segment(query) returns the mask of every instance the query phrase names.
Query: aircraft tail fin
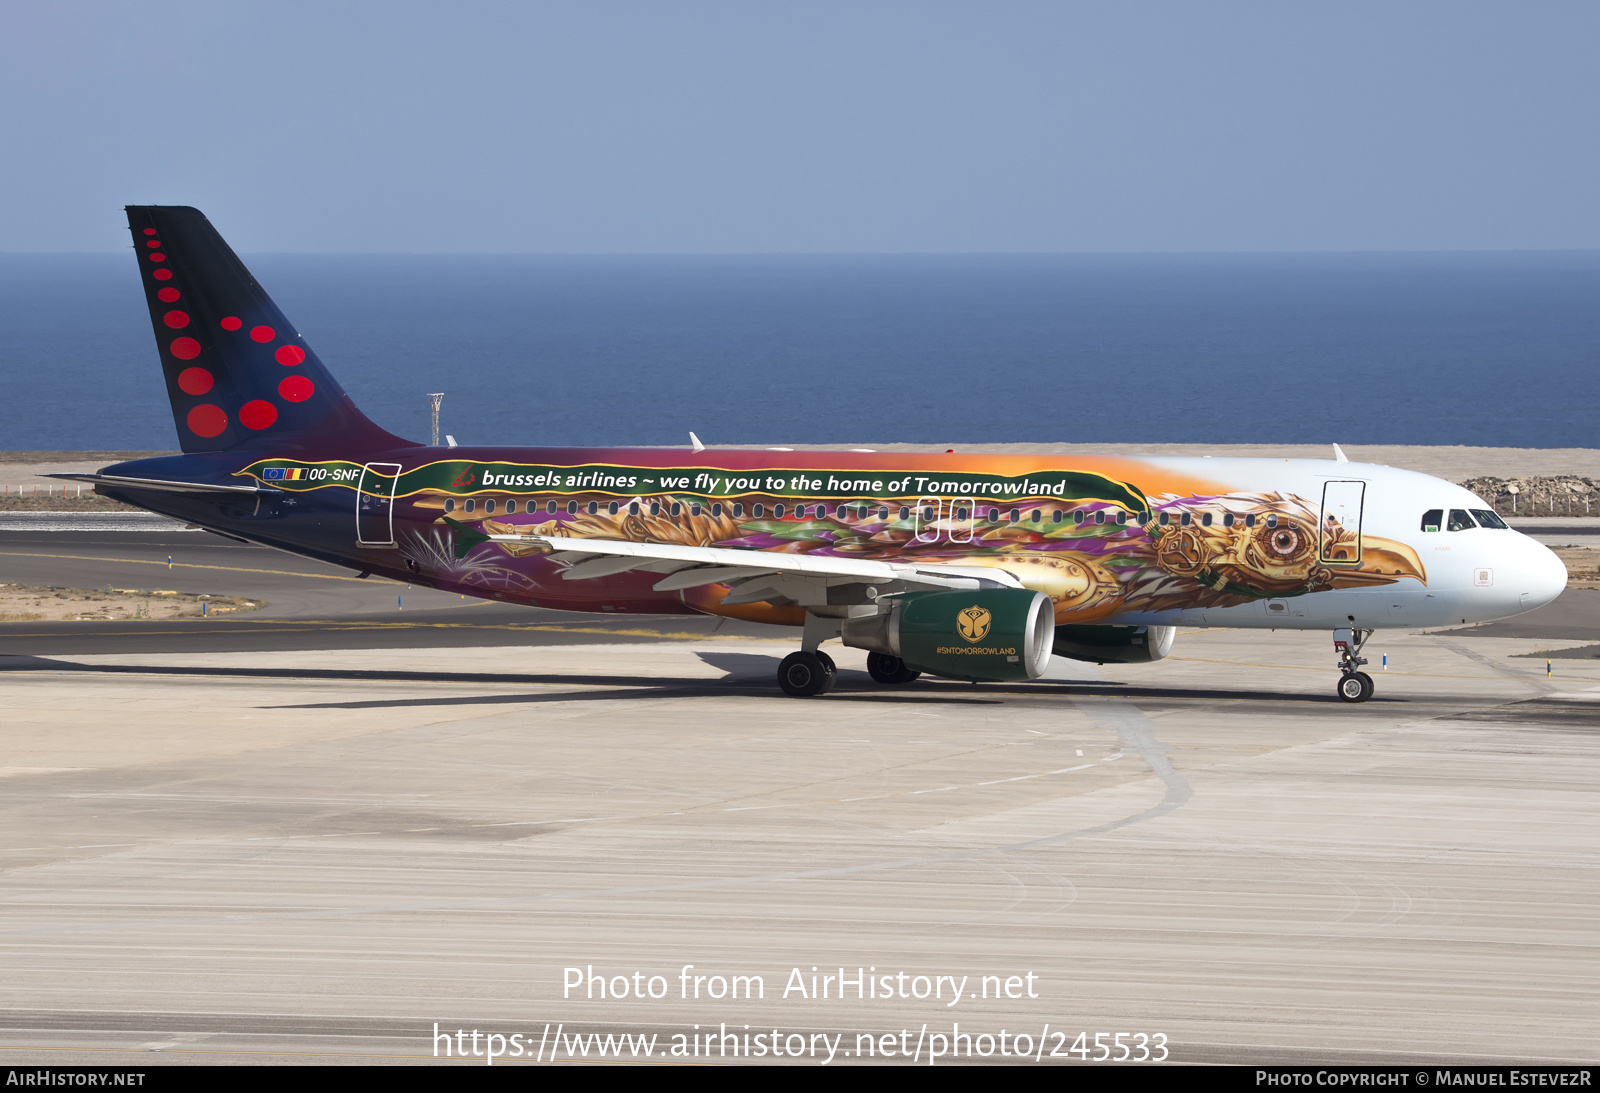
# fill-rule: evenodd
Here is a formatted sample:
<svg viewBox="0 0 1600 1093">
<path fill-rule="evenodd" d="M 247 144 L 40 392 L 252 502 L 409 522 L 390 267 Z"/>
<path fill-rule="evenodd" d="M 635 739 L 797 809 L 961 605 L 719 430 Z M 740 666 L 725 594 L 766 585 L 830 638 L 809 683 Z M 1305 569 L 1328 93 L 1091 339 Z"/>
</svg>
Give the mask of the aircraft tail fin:
<svg viewBox="0 0 1600 1093">
<path fill-rule="evenodd" d="M 127 213 L 179 438 L 183 452 L 316 449 L 334 444 L 376 450 L 413 445 L 374 424 L 356 406 L 206 218 L 194 207 L 128 206 Z"/>
</svg>

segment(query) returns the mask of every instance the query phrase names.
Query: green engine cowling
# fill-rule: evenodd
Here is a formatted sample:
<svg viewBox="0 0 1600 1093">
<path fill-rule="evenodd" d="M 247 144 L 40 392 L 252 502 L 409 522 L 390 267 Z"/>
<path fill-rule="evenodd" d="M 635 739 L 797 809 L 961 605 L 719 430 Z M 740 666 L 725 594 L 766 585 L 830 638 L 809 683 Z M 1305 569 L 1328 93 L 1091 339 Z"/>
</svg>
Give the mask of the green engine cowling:
<svg viewBox="0 0 1600 1093">
<path fill-rule="evenodd" d="M 1174 626 L 1152 626 L 1066 625 L 1056 627 L 1053 644 L 1053 654 L 1070 659 L 1096 663 L 1149 663 L 1164 658 L 1172 648 L 1176 630 Z"/>
<path fill-rule="evenodd" d="M 1052 601 L 1044 593 L 1023 589 L 983 589 L 967 591 L 932 591 L 907 593 L 893 598 L 887 609 L 872 617 L 847 619 L 842 625 L 843 644 L 898 656 L 908 667 L 942 677 L 983 682 L 1006 682 L 1038 678 L 1048 666 L 1055 629 Z"/>
</svg>

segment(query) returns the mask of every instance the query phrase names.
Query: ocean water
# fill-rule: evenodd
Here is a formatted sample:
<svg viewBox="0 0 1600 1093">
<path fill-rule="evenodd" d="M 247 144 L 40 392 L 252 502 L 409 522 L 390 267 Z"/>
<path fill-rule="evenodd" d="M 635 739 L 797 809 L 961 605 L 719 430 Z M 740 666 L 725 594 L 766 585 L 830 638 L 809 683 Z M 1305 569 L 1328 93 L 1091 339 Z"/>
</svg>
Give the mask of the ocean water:
<svg viewBox="0 0 1600 1093">
<path fill-rule="evenodd" d="M 445 391 L 441 429 L 466 444 L 684 444 L 691 428 L 710 445 L 902 441 L 934 444 L 1003 441 L 1420 443 L 1539 447 L 1600 446 L 1600 251 L 1502 254 L 1326 255 L 580 257 L 574 256 L 244 256 L 248 265 L 368 415 L 400 435 L 427 440 L 427 391 Z M 0 449 L 163 449 L 177 446 L 131 254 L 0 256 Z"/>
</svg>

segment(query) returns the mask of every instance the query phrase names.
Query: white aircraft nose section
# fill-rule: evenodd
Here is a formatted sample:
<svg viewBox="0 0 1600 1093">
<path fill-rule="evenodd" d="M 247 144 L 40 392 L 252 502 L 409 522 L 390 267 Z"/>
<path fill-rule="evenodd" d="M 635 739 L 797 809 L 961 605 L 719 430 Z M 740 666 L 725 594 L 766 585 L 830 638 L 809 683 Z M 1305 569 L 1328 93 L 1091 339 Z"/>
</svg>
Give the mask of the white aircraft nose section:
<svg viewBox="0 0 1600 1093">
<path fill-rule="evenodd" d="M 1566 566 L 1553 551 L 1530 538 L 1524 537 L 1523 549 L 1518 553 L 1514 585 L 1519 594 L 1521 611 L 1531 611 L 1554 601 L 1566 588 L 1568 577 Z"/>
</svg>

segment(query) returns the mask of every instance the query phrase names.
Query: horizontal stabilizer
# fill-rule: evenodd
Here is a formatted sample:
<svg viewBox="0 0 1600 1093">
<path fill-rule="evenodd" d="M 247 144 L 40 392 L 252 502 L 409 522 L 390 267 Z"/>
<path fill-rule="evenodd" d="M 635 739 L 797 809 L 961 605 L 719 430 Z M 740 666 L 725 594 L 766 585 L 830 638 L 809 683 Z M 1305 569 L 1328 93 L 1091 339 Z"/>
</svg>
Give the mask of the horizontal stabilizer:
<svg viewBox="0 0 1600 1093">
<path fill-rule="evenodd" d="M 98 474 L 76 473 L 52 473 L 43 477 L 88 482 L 96 484 L 131 489 L 186 493 L 278 494 L 284 492 L 271 487 L 225 484 L 199 483 Z"/>
</svg>

